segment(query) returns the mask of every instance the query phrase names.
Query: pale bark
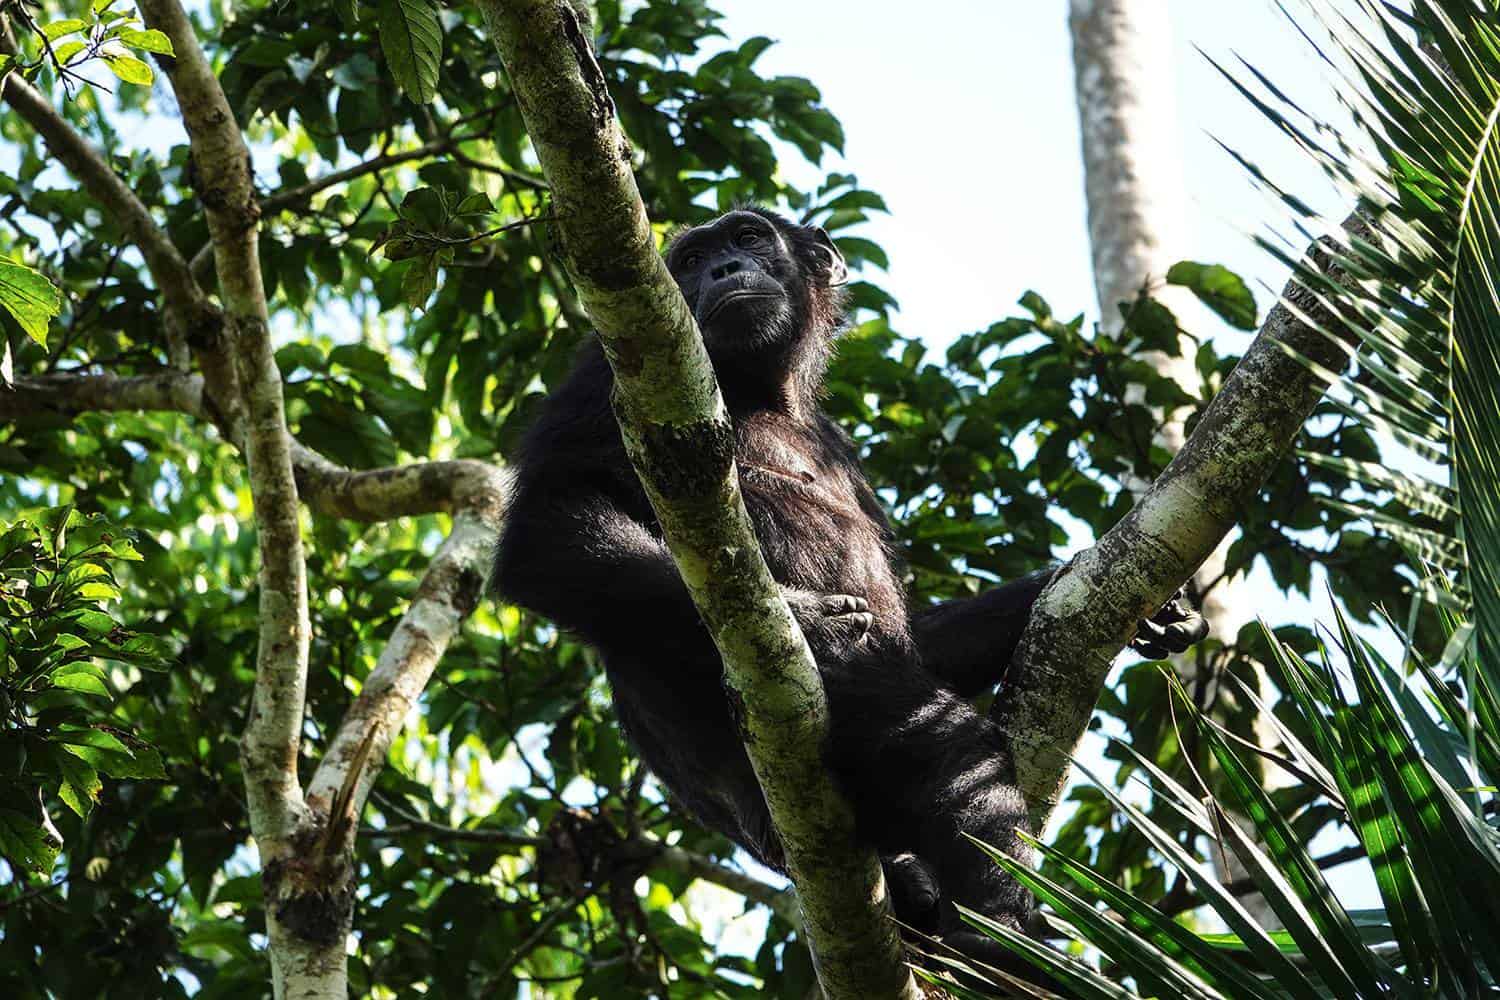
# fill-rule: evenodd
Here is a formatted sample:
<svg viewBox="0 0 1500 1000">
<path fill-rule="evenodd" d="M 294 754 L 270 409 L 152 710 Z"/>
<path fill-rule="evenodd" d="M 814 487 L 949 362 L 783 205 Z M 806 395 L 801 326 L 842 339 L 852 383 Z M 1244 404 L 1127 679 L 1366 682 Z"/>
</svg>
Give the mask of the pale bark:
<svg viewBox="0 0 1500 1000">
<path fill-rule="evenodd" d="M 296 492 L 280 380 L 270 339 L 268 310 L 258 258 L 258 218 L 249 153 L 224 94 L 199 45 L 187 15 L 176 0 L 146 0 L 139 6 L 148 26 L 162 31 L 171 41 L 175 56 L 163 60 L 189 136 L 199 196 L 207 217 L 226 322 L 246 410 L 245 446 L 259 542 L 261 601 L 256 693 L 243 746 L 253 818 L 259 817 L 258 837 L 287 838 L 300 827 L 304 811 L 295 771 L 301 729 L 309 636 L 305 571 Z"/>
<path fill-rule="evenodd" d="M 1071 761 L 1114 660 L 1133 634 L 1138 620 L 1158 609 L 1218 545 L 1285 454 L 1325 390 L 1327 383 L 1286 351 L 1287 347 L 1335 373 L 1345 368 L 1349 353 L 1318 329 L 1337 332 L 1342 324 L 1323 309 L 1317 296 L 1293 280 L 1276 307 L 1182 449 L 1133 509 L 1092 547 L 1077 555 L 1053 578 L 1036 603 L 994 713 L 1011 742 L 1019 786 L 1025 795 L 1035 828 L 1041 828 L 1054 809 Z M 1337 278 L 1329 259 L 1314 252 L 1314 266 Z"/>
<path fill-rule="evenodd" d="M 464 510 L 455 516 L 449 535 L 431 561 L 417 591 L 322 758 L 308 787 L 307 798 L 313 809 L 330 817 L 329 851 L 344 854 L 352 845 L 353 831 L 381 762 L 436 666 L 484 593 L 489 563 L 499 535 L 502 514 L 498 487 L 487 505 Z"/>
<path fill-rule="evenodd" d="M 1178 138 L 1171 23 L 1166 0 L 1072 0 L 1070 19 L 1093 272 L 1102 328 L 1115 335 L 1124 327 L 1120 306 L 1134 301 L 1143 288 L 1173 311 L 1185 328 L 1201 332 L 1212 320 L 1188 290 L 1164 283 L 1171 265 L 1189 257 L 1188 203 Z M 1227 545 L 1220 544 L 1194 576 L 1201 611 L 1215 637 L 1230 642 L 1248 618 L 1243 598 L 1234 594 L 1236 580 L 1224 578 Z M 1202 381 L 1194 362 L 1194 344 L 1184 336 L 1176 356 L 1157 351 L 1143 352 L 1139 358 L 1194 397 L 1201 395 Z M 1174 455 L 1186 441 L 1183 412 L 1163 414 L 1155 442 Z M 1126 485 L 1139 498 L 1151 484 L 1144 478 L 1134 475 Z M 1141 387 L 1131 386 L 1130 402 L 1143 400 Z"/>
<path fill-rule="evenodd" d="M 310 637 L 306 573 L 297 494 L 279 372 L 275 362 L 258 254 L 258 211 L 250 168 L 250 155 L 230 107 L 183 8 L 174 0 L 143 0 L 138 6 L 147 26 L 161 31 L 171 40 L 174 56 L 163 61 L 189 137 L 197 190 L 207 218 L 226 328 L 245 410 L 245 451 L 257 533 L 259 561 L 259 631 L 254 692 L 241 747 L 249 818 L 262 866 L 271 961 L 277 997 L 344 997 L 344 944 L 353 886 L 314 897 L 305 892 L 305 882 L 327 880 L 327 871 L 303 872 L 332 860 L 307 855 L 315 821 L 305 801 L 297 773 L 304 713 Z"/>
<path fill-rule="evenodd" d="M 1167 0 L 1072 0 L 1070 19 L 1093 270 L 1103 331 L 1118 335 L 1125 323 L 1119 305 L 1134 301 L 1143 288 L 1169 308 L 1185 328 L 1201 333 L 1215 322 L 1187 290 L 1164 282 L 1171 265 L 1190 256 L 1189 208 L 1178 140 L 1172 33 Z M 1240 576 L 1226 576 L 1227 536 L 1202 562 L 1188 587 L 1214 638 L 1232 644 L 1251 614 Z M 1176 356 L 1158 351 L 1141 352 L 1137 357 L 1196 398 L 1203 389 L 1192 340 L 1180 336 Z M 1175 456 L 1186 442 L 1185 411 L 1161 413 L 1154 443 Z M 1214 862 L 1225 882 L 1243 877 L 1244 869 L 1232 852 L 1214 852 Z M 1186 678 L 1193 678 L 1204 665 L 1192 651 L 1176 659 L 1176 669 Z M 1132 474 L 1125 484 L 1139 502 L 1151 483 L 1144 475 Z M 1275 916 L 1257 896 L 1246 903 L 1263 924 Z M 1144 387 L 1134 384 L 1127 389 L 1126 402 L 1143 403 Z M 1274 727 L 1263 721 L 1256 726 L 1258 739 L 1274 740 Z M 1261 689 L 1269 683 L 1263 665 L 1254 664 Z"/>
<path fill-rule="evenodd" d="M 541 166 L 552 191 L 562 250 L 585 312 L 595 325 L 615 375 L 615 411 L 629 452 L 689 591 L 724 660 L 726 690 L 736 709 L 743 738 L 783 844 L 824 990 L 833 997 L 914 997 L 919 995 L 903 960 L 875 854 L 854 847 L 852 811 L 831 783 L 819 752 L 827 731 L 827 707 L 815 662 L 760 552 L 740 491 L 733 459 L 734 433 L 693 317 L 662 261 L 630 168 L 629 149 L 577 7 L 561 0 L 482 0 L 481 9 L 504 62 Z"/>
</svg>

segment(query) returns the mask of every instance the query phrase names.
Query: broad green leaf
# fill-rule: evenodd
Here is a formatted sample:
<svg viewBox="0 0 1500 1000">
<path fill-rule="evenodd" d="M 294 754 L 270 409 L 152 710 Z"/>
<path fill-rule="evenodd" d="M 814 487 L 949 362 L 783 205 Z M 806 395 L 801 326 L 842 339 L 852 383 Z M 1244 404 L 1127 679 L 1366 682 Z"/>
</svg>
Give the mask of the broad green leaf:
<svg viewBox="0 0 1500 1000">
<path fill-rule="evenodd" d="M 154 78 L 153 71 L 147 63 L 130 56 L 105 53 L 102 58 L 114 74 L 124 82 L 139 85 L 150 86 Z"/>
<path fill-rule="evenodd" d="M 428 0 L 380 0 L 378 23 L 381 47 L 392 75 L 400 88 L 409 98 L 418 103 L 430 103 L 436 95 L 442 34 L 436 11 Z"/>
<path fill-rule="evenodd" d="M 87 817 L 102 790 L 102 784 L 95 769 L 85 761 L 68 754 L 59 754 L 56 758 L 63 775 L 63 780 L 59 788 L 59 796 L 79 817 Z"/>
<path fill-rule="evenodd" d="M 165 780 L 167 777 L 160 754 L 155 748 L 139 747 L 132 752 L 118 752 L 91 746 L 78 745 L 69 743 L 64 745 L 65 750 L 87 763 L 101 773 L 116 779 Z"/>
<path fill-rule="evenodd" d="M 59 64 L 67 65 L 74 55 L 87 48 L 87 42 L 75 40 L 60 44 L 54 47 L 54 57 Z"/>
<path fill-rule="evenodd" d="M 64 36 L 86 28 L 87 24 L 83 19 L 69 18 L 52 22 L 42 26 L 42 32 L 49 41 L 54 41 Z"/>
<path fill-rule="evenodd" d="M 45 348 L 48 321 L 60 312 L 62 301 L 62 292 L 43 275 L 33 269 L 0 257 L 0 307 L 6 309 L 31 339 Z"/>
<path fill-rule="evenodd" d="M 8 862 L 35 875 L 42 876 L 50 875 L 61 846 L 51 838 L 46 830 L 33 820 L 15 810 L 0 808 L 0 853 Z"/>
<path fill-rule="evenodd" d="M 101 729 L 87 727 L 67 726 L 57 731 L 54 736 L 56 742 L 79 747 L 91 747 L 129 755 L 130 752 L 124 743 L 111 733 Z"/>
<path fill-rule="evenodd" d="M 139 30 L 135 29 L 126 29 L 120 31 L 116 37 L 122 44 L 141 50 L 170 56 L 174 54 L 170 39 L 161 31 L 154 29 Z"/>
<path fill-rule="evenodd" d="M 1254 297 L 1242 278 L 1221 265 L 1184 261 L 1173 265 L 1167 272 L 1167 281 L 1171 284 L 1186 287 L 1201 301 L 1229 324 L 1239 329 L 1252 330 L 1256 329 L 1257 309 Z"/>
<path fill-rule="evenodd" d="M 86 673 L 71 673 L 51 678 L 55 687 L 104 698 L 112 697 L 111 693 L 101 678 L 94 674 Z"/>
<path fill-rule="evenodd" d="M 404 296 L 409 307 L 415 309 L 424 308 L 436 289 L 439 269 L 436 255 L 430 254 L 412 260 L 408 266 L 402 285 Z"/>
</svg>

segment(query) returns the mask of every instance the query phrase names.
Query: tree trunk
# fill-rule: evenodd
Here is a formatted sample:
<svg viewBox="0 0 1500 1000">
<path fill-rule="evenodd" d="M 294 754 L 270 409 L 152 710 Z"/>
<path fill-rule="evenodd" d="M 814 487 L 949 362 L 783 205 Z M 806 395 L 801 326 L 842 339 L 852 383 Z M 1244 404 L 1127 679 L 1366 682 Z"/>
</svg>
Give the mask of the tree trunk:
<svg viewBox="0 0 1500 1000">
<path fill-rule="evenodd" d="M 1168 307 L 1186 328 L 1215 322 L 1185 289 L 1163 283 L 1170 265 L 1188 256 L 1189 234 L 1187 202 L 1178 140 L 1171 24 L 1166 0 L 1072 0 L 1070 18 L 1093 270 L 1102 327 L 1114 335 L 1124 326 L 1120 305 L 1134 300 L 1143 287 Z M 1248 598 L 1239 579 L 1224 576 L 1228 538 L 1211 552 L 1189 585 L 1214 638 L 1231 645 L 1247 620 Z M 1188 338 L 1181 338 L 1179 355 L 1147 351 L 1140 358 L 1195 397 L 1203 387 Z M 1161 414 L 1156 443 L 1175 456 L 1186 441 L 1182 412 Z M 1226 882 L 1246 875 L 1230 852 L 1216 851 L 1213 860 Z M 1176 665 L 1186 681 L 1210 666 L 1190 653 Z M 1245 900 L 1258 920 L 1275 920 L 1264 900 L 1257 896 Z M 1135 476 L 1126 484 L 1138 501 L 1151 483 L 1143 476 Z M 1257 737 L 1275 743 L 1274 727 L 1257 724 Z M 1263 690 L 1268 680 L 1263 666 L 1256 664 L 1256 676 Z M 1145 393 L 1133 385 L 1126 399 L 1137 403 Z"/>
<path fill-rule="evenodd" d="M 732 426 L 693 315 L 662 260 L 631 170 L 629 148 L 592 46 L 586 10 L 566 0 L 482 0 L 481 6 L 553 197 L 562 254 L 584 310 L 595 327 L 615 376 L 612 401 L 629 457 L 661 525 L 675 564 L 724 662 L 724 684 L 735 707 L 740 733 L 783 846 L 805 919 L 805 928 L 822 988 L 830 998 L 917 998 L 920 994 L 906 966 L 878 860 L 872 850 L 855 843 L 852 811 L 823 765 L 829 712 L 817 666 L 762 554 L 739 489 Z"/>
<path fill-rule="evenodd" d="M 1177 133 L 1171 31 L 1166 0 L 1072 0 L 1070 19 L 1093 271 L 1102 327 L 1114 335 L 1124 326 L 1120 305 L 1132 301 L 1149 285 L 1152 296 L 1167 305 L 1187 328 L 1216 322 L 1187 290 L 1163 283 L 1169 266 L 1186 257 L 1189 242 L 1185 190 Z M 1223 578 L 1225 545 L 1220 545 L 1195 575 L 1197 595 L 1214 636 L 1228 642 L 1247 620 L 1233 581 Z M 1203 389 L 1189 340 L 1176 357 L 1153 351 L 1141 356 L 1159 372 L 1196 397 Z M 1182 412 L 1163 414 L 1156 441 L 1174 456 L 1186 441 Z M 1138 476 L 1127 485 L 1138 499 L 1151 483 Z"/>
</svg>

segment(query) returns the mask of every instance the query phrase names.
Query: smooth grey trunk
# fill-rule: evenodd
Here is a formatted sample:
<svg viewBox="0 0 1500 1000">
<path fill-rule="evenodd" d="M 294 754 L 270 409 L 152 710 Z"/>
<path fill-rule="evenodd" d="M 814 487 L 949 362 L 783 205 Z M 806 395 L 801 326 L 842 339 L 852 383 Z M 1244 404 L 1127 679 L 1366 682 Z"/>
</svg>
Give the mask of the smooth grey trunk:
<svg viewBox="0 0 1500 1000">
<path fill-rule="evenodd" d="M 1133 301 L 1143 288 L 1169 308 L 1184 327 L 1202 333 L 1218 322 L 1184 289 L 1164 283 L 1171 265 L 1190 256 L 1189 212 L 1177 126 L 1172 29 L 1167 0 L 1072 0 L 1070 18 L 1093 271 L 1102 325 L 1106 332 L 1117 335 L 1124 325 L 1120 304 Z M 1193 576 L 1191 590 L 1214 638 L 1231 644 L 1249 617 L 1242 579 L 1225 575 L 1228 538 L 1217 546 Z M 1203 391 L 1191 341 L 1183 336 L 1176 356 L 1157 351 L 1144 352 L 1140 358 L 1195 398 Z M 1175 456 L 1186 441 L 1183 411 L 1160 414 L 1156 443 Z M 1226 882 L 1247 874 L 1230 852 L 1215 852 L 1215 864 Z M 1198 664 L 1192 652 L 1178 659 L 1177 671 L 1188 678 L 1197 673 Z M 1275 917 L 1258 895 L 1246 903 L 1263 922 Z M 1126 485 L 1139 501 L 1151 484 L 1143 476 L 1133 476 Z M 1257 724 L 1257 737 L 1274 742 L 1274 727 Z M 1144 387 L 1130 386 L 1126 399 L 1140 403 Z M 1262 690 L 1268 681 L 1263 667 L 1255 665 Z"/>
<path fill-rule="evenodd" d="M 1201 331 L 1216 321 L 1187 290 L 1164 283 L 1168 268 L 1189 256 L 1188 206 L 1177 127 L 1172 31 L 1166 0 L 1072 0 L 1070 19 L 1093 272 L 1102 327 L 1113 335 L 1124 327 L 1119 305 L 1133 301 L 1144 287 L 1172 310 L 1186 329 Z M 1225 546 L 1219 546 L 1195 576 L 1202 611 L 1216 637 L 1231 639 L 1248 619 L 1234 593 L 1236 580 L 1223 579 Z M 1203 383 L 1194 363 L 1194 345 L 1183 337 L 1181 353 L 1146 352 L 1140 357 L 1192 395 L 1200 395 Z M 1156 442 L 1175 455 L 1186 441 L 1183 412 L 1162 414 Z M 1126 484 L 1138 498 L 1150 486 L 1149 481 L 1138 477 Z"/>
</svg>

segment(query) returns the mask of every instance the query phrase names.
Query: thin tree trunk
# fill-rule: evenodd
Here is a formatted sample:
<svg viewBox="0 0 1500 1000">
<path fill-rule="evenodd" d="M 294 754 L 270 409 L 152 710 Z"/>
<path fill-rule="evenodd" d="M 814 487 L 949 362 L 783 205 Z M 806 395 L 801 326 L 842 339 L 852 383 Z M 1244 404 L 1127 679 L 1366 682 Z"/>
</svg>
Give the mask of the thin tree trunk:
<svg viewBox="0 0 1500 1000">
<path fill-rule="evenodd" d="M 1188 207 L 1177 132 L 1173 40 L 1167 0 L 1072 0 L 1070 20 L 1093 270 L 1102 326 L 1107 333 L 1118 334 L 1125 323 L 1119 305 L 1133 301 L 1143 288 L 1168 307 L 1186 328 L 1214 322 L 1185 289 L 1164 284 L 1169 267 L 1189 255 Z M 1248 602 L 1240 579 L 1225 576 L 1228 538 L 1213 551 L 1195 573 L 1190 587 L 1213 637 L 1231 644 L 1246 621 Z M 1177 356 L 1153 350 L 1140 357 L 1195 398 L 1203 387 L 1189 340 L 1181 338 Z M 1155 442 L 1175 456 L 1187 440 L 1182 411 L 1162 414 Z M 1230 852 L 1214 852 L 1214 862 L 1226 882 L 1246 875 Z M 1189 652 L 1178 664 L 1178 671 L 1189 679 L 1208 666 Z M 1258 895 L 1246 903 L 1262 923 L 1275 917 Z M 1133 476 L 1127 485 L 1139 501 L 1151 484 L 1144 476 Z M 1274 728 L 1257 724 L 1257 737 L 1274 741 Z M 1131 385 L 1127 401 L 1141 402 L 1144 388 Z M 1262 688 L 1268 681 L 1263 665 L 1254 667 Z"/>
<path fill-rule="evenodd" d="M 1114 335 L 1124 326 L 1120 305 L 1134 300 L 1143 287 L 1150 287 L 1152 296 L 1167 305 L 1187 328 L 1214 321 L 1187 290 L 1164 284 L 1169 266 L 1188 256 L 1188 211 L 1177 132 L 1172 35 L 1167 0 L 1072 0 L 1070 19 L 1093 271 L 1102 327 Z M 1195 575 L 1202 612 L 1216 637 L 1229 642 L 1247 620 L 1233 580 L 1223 579 L 1225 546 L 1220 545 Z M 1155 351 L 1140 356 L 1162 374 L 1196 397 L 1203 389 L 1190 342 L 1185 338 L 1177 356 Z M 1186 441 L 1182 412 L 1163 414 L 1156 442 L 1174 456 Z M 1151 484 L 1147 478 L 1134 477 L 1128 486 L 1138 499 Z"/>
</svg>

